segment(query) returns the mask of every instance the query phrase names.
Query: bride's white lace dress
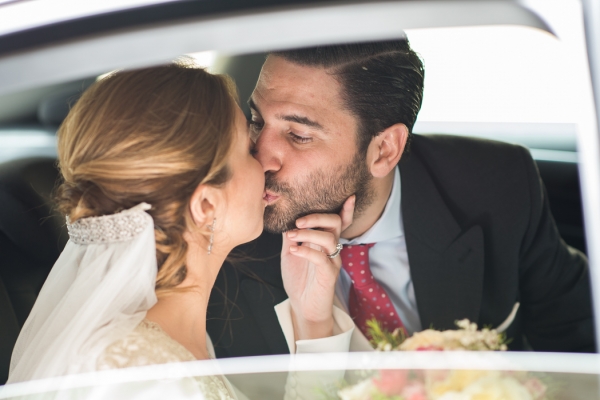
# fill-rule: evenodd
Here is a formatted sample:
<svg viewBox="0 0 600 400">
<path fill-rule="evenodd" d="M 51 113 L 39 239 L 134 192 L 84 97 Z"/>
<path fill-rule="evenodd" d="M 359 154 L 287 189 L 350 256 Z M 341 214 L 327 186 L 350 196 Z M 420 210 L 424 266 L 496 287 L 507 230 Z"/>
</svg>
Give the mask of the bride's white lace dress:
<svg viewBox="0 0 600 400">
<path fill-rule="evenodd" d="M 106 348 L 97 361 L 97 370 L 103 370 L 133 367 L 174 362 L 192 361 L 196 358 L 183 346 L 172 338 L 157 324 L 148 320 L 144 319 L 137 327 L 124 338 L 115 342 Z M 211 376 L 195 377 L 199 389 L 207 400 L 235 400 L 235 394 L 229 391 L 223 377 Z"/>
</svg>

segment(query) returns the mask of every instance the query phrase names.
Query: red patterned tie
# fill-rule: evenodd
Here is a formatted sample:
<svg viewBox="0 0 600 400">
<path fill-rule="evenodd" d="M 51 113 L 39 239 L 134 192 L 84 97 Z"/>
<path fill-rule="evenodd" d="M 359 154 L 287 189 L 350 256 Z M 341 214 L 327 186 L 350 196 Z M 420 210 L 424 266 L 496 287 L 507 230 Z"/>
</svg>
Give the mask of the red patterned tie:
<svg viewBox="0 0 600 400">
<path fill-rule="evenodd" d="M 367 328 L 366 321 L 375 318 L 379 322 L 383 329 L 391 332 L 397 328 L 405 329 L 403 324 L 386 292 L 374 279 L 370 268 L 368 254 L 369 250 L 375 244 L 361 244 L 359 245 L 345 245 L 341 252 L 342 264 L 343 268 L 349 275 L 352 281 L 352 285 L 349 296 L 349 308 L 350 314 L 355 323 L 364 334 L 370 339 Z"/>
</svg>

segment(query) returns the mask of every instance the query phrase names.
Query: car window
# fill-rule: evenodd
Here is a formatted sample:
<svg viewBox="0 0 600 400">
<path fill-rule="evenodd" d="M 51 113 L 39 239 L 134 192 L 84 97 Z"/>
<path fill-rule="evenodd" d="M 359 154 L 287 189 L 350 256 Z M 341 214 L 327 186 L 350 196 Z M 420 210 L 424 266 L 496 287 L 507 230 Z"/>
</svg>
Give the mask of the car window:
<svg viewBox="0 0 600 400">
<path fill-rule="evenodd" d="M 41 156 L 48 157 L 57 157 L 55 129 L 36 126 L 12 126 L 8 127 L 0 128 L 0 163 L 21 158 Z"/>
<path fill-rule="evenodd" d="M 576 126 L 579 116 L 582 93 L 581 81 L 577 79 L 569 49 L 565 43 L 555 36 L 538 29 L 513 26 L 470 27 L 409 30 L 407 34 L 412 46 L 422 57 L 426 68 L 424 102 L 414 131 L 423 133 L 434 132 L 475 136 L 523 144 L 530 148 L 535 159 L 568 162 L 577 162 L 576 145 L 577 139 Z"/>
</svg>

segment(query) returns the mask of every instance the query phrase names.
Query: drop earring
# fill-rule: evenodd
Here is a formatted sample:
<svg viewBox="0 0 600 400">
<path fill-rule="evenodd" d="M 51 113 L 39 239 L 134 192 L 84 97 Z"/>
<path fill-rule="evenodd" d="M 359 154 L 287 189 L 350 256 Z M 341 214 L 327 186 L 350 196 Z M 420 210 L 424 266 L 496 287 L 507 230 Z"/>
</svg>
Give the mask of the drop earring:
<svg viewBox="0 0 600 400">
<path fill-rule="evenodd" d="M 211 254 L 214 238 L 214 230 L 216 219 L 214 217 L 212 225 L 208 225 L 208 228 L 211 233 L 210 235 L 209 242 L 208 250 L 207 254 L 209 255 Z"/>
</svg>

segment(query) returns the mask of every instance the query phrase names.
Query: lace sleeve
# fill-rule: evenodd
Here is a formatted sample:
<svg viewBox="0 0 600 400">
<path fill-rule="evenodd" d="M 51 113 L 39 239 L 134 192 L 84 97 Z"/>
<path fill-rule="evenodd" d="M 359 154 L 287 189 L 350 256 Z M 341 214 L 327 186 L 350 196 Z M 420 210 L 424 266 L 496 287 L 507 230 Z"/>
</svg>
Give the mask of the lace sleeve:
<svg viewBox="0 0 600 400">
<path fill-rule="evenodd" d="M 134 331 L 125 338 L 110 345 L 97 360 L 97 370 L 116 369 L 174 362 L 192 361 L 196 358 L 183 346 L 166 334 L 159 325 L 147 320 L 143 320 Z M 207 400 L 235 400 L 236 396 L 229 391 L 222 377 L 210 376 L 194 377 L 198 389 Z"/>
<path fill-rule="evenodd" d="M 99 370 L 108 369 L 114 369 L 148 365 L 195 360 L 194 356 L 180 344 L 171 338 L 156 324 L 146 320 L 143 320 L 138 327 L 125 338 L 110 345 L 99 358 L 97 362 L 97 367 Z"/>
</svg>

